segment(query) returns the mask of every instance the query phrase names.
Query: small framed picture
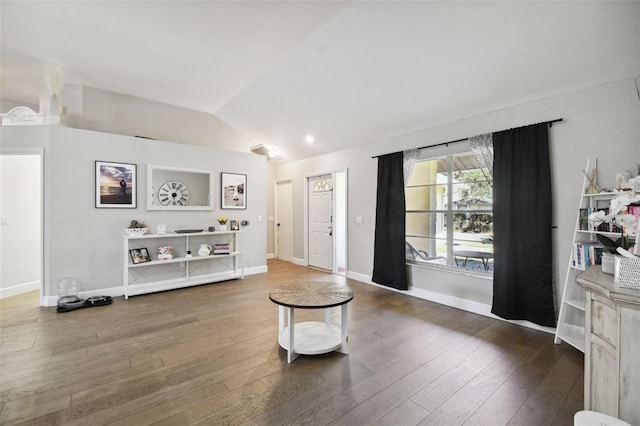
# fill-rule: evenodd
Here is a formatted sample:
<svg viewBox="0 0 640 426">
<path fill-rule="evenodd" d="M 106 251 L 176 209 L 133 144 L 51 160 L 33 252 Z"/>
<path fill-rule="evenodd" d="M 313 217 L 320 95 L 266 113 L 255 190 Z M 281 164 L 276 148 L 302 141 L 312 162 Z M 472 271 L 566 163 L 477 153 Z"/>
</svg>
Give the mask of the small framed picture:
<svg viewBox="0 0 640 426">
<path fill-rule="evenodd" d="M 246 200 L 247 192 L 247 175 L 243 174 L 227 173 L 222 172 L 221 175 L 221 209 L 247 209 L 247 198 Z"/>
<path fill-rule="evenodd" d="M 95 161 L 95 208 L 137 208 L 136 180 L 136 164 L 108 162 L 104 161 Z"/>
<path fill-rule="evenodd" d="M 239 222 L 236 220 L 230 220 L 230 230 L 232 231 L 236 231 L 240 229 L 239 226 Z"/>
<path fill-rule="evenodd" d="M 149 262 L 151 259 L 148 252 L 147 248 L 140 248 L 136 249 L 130 249 L 129 251 L 133 264 L 137 264 L 142 263 Z"/>
</svg>

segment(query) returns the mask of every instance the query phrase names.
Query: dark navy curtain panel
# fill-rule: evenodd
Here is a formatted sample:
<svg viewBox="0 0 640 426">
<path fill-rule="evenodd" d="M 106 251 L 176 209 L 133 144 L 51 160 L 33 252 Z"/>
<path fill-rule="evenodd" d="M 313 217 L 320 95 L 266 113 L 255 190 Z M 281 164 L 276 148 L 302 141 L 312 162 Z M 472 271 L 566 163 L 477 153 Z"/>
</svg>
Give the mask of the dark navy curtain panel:
<svg viewBox="0 0 640 426">
<path fill-rule="evenodd" d="M 548 135 L 548 125 L 544 123 L 493 133 L 494 161 L 494 245 L 495 259 L 492 313 L 506 319 L 517 320 L 527 320 L 540 325 L 552 327 L 556 326 L 553 298 L 552 271 L 552 210 L 550 165 Z"/>
<path fill-rule="evenodd" d="M 377 200 L 374 251 L 374 264 L 372 281 L 379 284 L 402 290 L 408 290 L 405 253 L 405 199 L 403 169 L 403 152 L 398 152 L 377 157 L 378 158 Z"/>
</svg>

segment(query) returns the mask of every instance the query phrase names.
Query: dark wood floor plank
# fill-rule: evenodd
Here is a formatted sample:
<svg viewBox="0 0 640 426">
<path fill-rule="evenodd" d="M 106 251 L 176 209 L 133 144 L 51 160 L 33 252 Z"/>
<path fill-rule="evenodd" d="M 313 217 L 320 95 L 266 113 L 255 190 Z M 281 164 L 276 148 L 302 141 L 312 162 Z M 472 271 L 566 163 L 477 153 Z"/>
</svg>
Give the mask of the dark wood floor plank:
<svg viewBox="0 0 640 426">
<path fill-rule="evenodd" d="M 224 282 L 116 300 L 111 305 L 62 313 L 37 306 L 39 294 L 0 300 L 0 424 L 4 425 L 252 425 L 400 425 L 437 424 L 491 425 L 526 424 L 532 426 L 571 424 L 574 413 L 582 408 L 583 355 L 567 345 L 554 345 L 552 335 L 440 305 L 397 292 L 279 261 L 269 261 L 269 273 Z M 269 290 L 293 279 L 347 282 L 356 294 L 350 305 L 350 355 L 334 353 L 300 357 L 292 364 L 286 363 L 286 353 L 278 344 L 278 307 L 267 299 Z M 296 311 L 297 320 L 323 318 L 323 312 Z M 340 324 L 340 308 L 332 312 L 332 323 Z"/>
</svg>

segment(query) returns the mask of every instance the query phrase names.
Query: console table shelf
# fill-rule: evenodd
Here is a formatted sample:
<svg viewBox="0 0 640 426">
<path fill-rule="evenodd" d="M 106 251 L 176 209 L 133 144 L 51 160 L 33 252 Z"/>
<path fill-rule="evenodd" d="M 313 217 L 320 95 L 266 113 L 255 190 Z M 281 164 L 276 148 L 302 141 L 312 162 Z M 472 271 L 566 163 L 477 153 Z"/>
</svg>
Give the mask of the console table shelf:
<svg viewBox="0 0 640 426">
<path fill-rule="evenodd" d="M 152 234 L 139 236 L 123 236 L 123 285 L 125 298 L 136 295 L 234 279 L 244 279 L 244 270 L 242 266 L 241 245 L 242 231 L 219 231 L 212 232 Z M 227 254 L 212 254 L 204 256 L 198 256 L 198 247 L 203 244 L 207 244 L 213 247 L 217 244 L 228 244 L 231 251 Z M 129 250 L 146 248 L 152 260 L 134 264 L 131 259 Z M 174 258 L 165 260 L 156 260 L 158 248 L 171 245 L 174 249 Z M 186 256 L 188 249 L 193 253 L 191 257 Z"/>
</svg>

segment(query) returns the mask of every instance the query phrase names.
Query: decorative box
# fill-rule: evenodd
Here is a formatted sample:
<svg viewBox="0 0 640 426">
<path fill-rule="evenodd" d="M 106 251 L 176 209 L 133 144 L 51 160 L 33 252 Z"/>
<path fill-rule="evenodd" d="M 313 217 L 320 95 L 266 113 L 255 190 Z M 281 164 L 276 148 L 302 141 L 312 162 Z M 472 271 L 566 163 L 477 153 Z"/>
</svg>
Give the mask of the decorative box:
<svg viewBox="0 0 640 426">
<path fill-rule="evenodd" d="M 640 257 L 636 257 L 632 258 L 620 256 L 616 256 L 615 261 L 615 265 L 614 282 L 616 286 L 627 288 L 640 289 Z"/>
</svg>

